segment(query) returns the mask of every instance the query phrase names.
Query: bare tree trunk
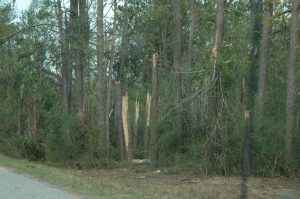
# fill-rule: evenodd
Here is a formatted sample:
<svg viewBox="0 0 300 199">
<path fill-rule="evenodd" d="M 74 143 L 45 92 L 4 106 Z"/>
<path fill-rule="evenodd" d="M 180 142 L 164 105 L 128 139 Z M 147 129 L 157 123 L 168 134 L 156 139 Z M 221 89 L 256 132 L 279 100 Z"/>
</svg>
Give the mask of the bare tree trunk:
<svg viewBox="0 0 300 199">
<path fill-rule="evenodd" d="M 217 5 L 216 22 L 216 28 L 214 42 L 214 46 L 212 50 L 213 62 L 213 66 L 211 76 L 211 82 L 212 82 L 210 90 L 211 99 L 209 103 L 211 111 L 210 124 L 210 131 L 207 135 L 207 139 L 209 140 L 207 147 L 208 154 L 207 169 L 212 168 L 215 166 L 217 158 L 220 153 L 222 144 L 222 137 L 221 130 L 218 124 L 219 121 L 220 123 L 221 107 L 220 101 L 221 97 L 221 83 L 219 62 L 218 62 L 221 51 L 223 39 L 225 17 L 224 19 L 225 6 L 226 0 L 219 0 Z"/>
<path fill-rule="evenodd" d="M 188 47 L 188 57 L 187 62 L 189 69 L 189 71 L 191 71 L 193 62 L 194 43 L 194 39 L 195 29 L 196 28 L 195 24 L 196 20 L 195 13 L 195 7 L 196 5 L 195 0 L 190 0 L 191 19 L 190 30 L 189 34 Z M 190 75 L 188 75 L 189 77 L 190 80 Z M 190 88 L 190 86 L 187 87 Z M 188 94 L 190 94 L 189 92 Z"/>
<path fill-rule="evenodd" d="M 213 88 L 213 103 L 212 108 L 213 112 L 213 116 L 212 118 L 213 122 L 216 122 L 218 117 L 219 111 L 219 83 L 219 72 L 220 72 L 218 67 L 217 66 L 217 62 L 222 46 L 224 29 L 224 25 L 225 17 L 224 18 L 225 6 L 226 0 L 219 0 L 218 3 L 217 9 L 216 24 L 216 29 L 214 42 L 214 46 L 212 52 L 212 54 L 214 58 L 214 64 L 212 76 Z"/>
<path fill-rule="evenodd" d="M 127 36 L 128 32 L 128 6 L 128 2 L 129 1 L 125 0 L 124 5 L 124 15 L 123 28 L 121 42 L 121 56 L 120 65 L 117 69 L 117 74 L 116 78 L 117 82 L 116 83 L 116 103 L 120 103 L 116 106 L 120 109 L 117 115 L 118 115 L 118 119 L 120 119 L 121 121 L 115 121 L 118 122 L 116 123 L 121 122 L 121 127 L 122 127 L 122 84 L 124 80 L 123 79 L 123 72 L 125 67 L 127 54 L 128 46 L 128 40 Z M 121 160 L 125 160 L 125 153 L 124 142 L 123 133 L 122 129 L 118 126 L 121 155 Z"/>
<path fill-rule="evenodd" d="M 191 21 L 190 28 L 188 44 L 188 52 L 187 61 L 188 71 L 191 72 L 192 70 L 193 61 L 194 45 L 194 37 L 196 25 L 195 26 L 196 21 L 195 12 L 196 1 L 194 0 L 190 0 Z M 192 78 L 192 74 L 188 73 L 186 78 L 187 84 L 187 88 L 186 86 L 187 92 L 187 97 L 190 97 L 192 93 L 192 88 L 190 84 L 191 84 Z M 192 108 L 190 104 L 188 106 L 188 121 L 191 126 L 192 124 Z"/>
<path fill-rule="evenodd" d="M 144 153 L 146 158 L 149 154 L 149 144 L 150 134 L 149 136 L 150 132 L 148 131 L 150 131 L 151 109 L 151 96 L 148 91 L 146 101 L 146 122 L 144 134 Z"/>
<path fill-rule="evenodd" d="M 98 14 L 97 15 L 97 34 L 98 42 L 97 51 L 98 53 L 97 58 L 98 76 L 98 80 L 97 101 L 97 107 L 99 131 L 99 143 L 104 143 L 107 141 L 107 137 L 105 141 L 103 140 L 106 129 L 105 124 L 105 100 L 104 96 L 105 92 L 105 84 L 104 77 L 105 79 L 104 64 L 104 37 L 103 16 L 103 0 L 98 0 L 98 6 L 97 10 Z M 106 146 L 108 146 L 108 143 L 106 143 Z"/>
<path fill-rule="evenodd" d="M 123 126 L 125 142 L 126 150 L 126 158 L 128 163 L 130 163 L 133 158 L 132 143 L 132 136 L 131 131 L 129 118 L 128 113 L 128 93 L 127 90 L 125 94 L 122 98 L 122 114 Z"/>
<path fill-rule="evenodd" d="M 247 103 L 245 113 L 245 130 L 244 135 L 243 152 L 242 175 L 241 194 L 240 199 L 247 199 L 247 182 L 250 171 L 250 159 L 251 143 L 252 135 L 254 131 L 254 116 L 253 112 L 254 112 L 255 97 L 257 81 L 256 76 L 257 71 L 256 69 L 258 64 L 259 58 L 258 50 L 259 50 L 261 31 L 261 23 L 262 15 L 261 17 L 262 5 L 262 0 L 256 0 L 258 1 L 253 1 L 252 5 L 252 14 L 254 19 L 253 22 L 253 26 L 251 38 L 251 50 L 249 54 L 249 67 L 248 78 Z"/>
<path fill-rule="evenodd" d="M 137 148 L 139 141 L 139 131 L 138 127 L 139 119 L 139 110 L 140 106 L 138 98 L 138 92 L 137 94 L 135 104 L 135 114 L 134 125 L 133 140 L 133 151 L 135 152 Z"/>
<path fill-rule="evenodd" d="M 120 79 L 122 79 L 123 73 L 125 67 L 128 48 L 128 22 L 129 17 L 128 8 L 128 0 L 125 0 L 124 5 L 124 12 L 125 12 L 124 16 L 123 29 L 122 33 L 121 50 L 121 62 L 119 71 Z"/>
<path fill-rule="evenodd" d="M 259 73 L 258 88 L 258 102 L 257 107 L 258 105 L 257 114 L 259 120 L 263 120 L 264 100 L 265 100 L 266 76 L 268 64 L 268 56 L 271 43 L 271 39 L 272 23 L 273 3 L 269 1 L 265 1 L 264 12 L 264 19 L 263 24 L 262 37 L 260 51 Z"/>
<path fill-rule="evenodd" d="M 181 16 L 181 0 L 175 0 L 175 10 L 174 14 L 175 26 L 175 33 L 173 54 L 175 78 L 175 97 L 176 117 L 175 125 L 176 127 L 176 134 L 177 142 L 176 151 L 177 153 L 181 153 L 182 141 L 182 116 L 181 95 L 181 68 L 180 70 L 181 64 L 181 31 Z"/>
<path fill-rule="evenodd" d="M 158 54 L 156 53 L 153 54 L 152 63 L 152 90 L 151 107 L 151 111 L 150 118 L 151 116 L 150 131 L 150 135 L 149 144 L 151 148 L 150 158 L 153 159 L 157 158 L 156 157 L 157 151 L 157 127 L 158 107 L 158 63 L 157 65 L 158 59 Z"/>
<path fill-rule="evenodd" d="M 122 91 L 121 84 L 120 82 L 116 82 L 115 87 L 116 85 L 115 92 L 116 90 L 115 101 L 116 99 L 115 106 L 116 121 L 117 132 L 118 136 L 120 153 L 121 161 L 124 161 L 126 156 L 125 155 L 124 138 L 122 120 Z"/>
<path fill-rule="evenodd" d="M 88 9 L 87 0 L 79 0 L 79 30 L 80 32 L 78 36 L 80 41 L 79 51 L 80 55 L 80 72 L 81 72 L 80 76 L 80 80 L 81 86 L 80 84 L 81 96 L 81 103 L 82 115 L 83 117 L 86 112 L 85 99 L 85 71 L 89 64 L 88 56 L 89 46 L 89 30 Z"/>
<path fill-rule="evenodd" d="M 32 113 L 32 117 L 31 132 L 36 135 L 38 132 L 39 111 L 40 99 L 40 88 L 42 83 L 41 70 L 42 66 L 39 66 L 43 64 L 43 61 L 38 58 L 36 68 L 36 78 L 37 80 L 35 84 L 34 85 L 33 103 Z"/>
<path fill-rule="evenodd" d="M 77 0 L 70 0 L 70 25 L 71 29 L 70 40 L 70 45 L 72 57 L 71 62 L 74 60 L 75 66 L 75 80 L 74 84 L 75 106 L 75 110 L 76 122 L 77 136 L 82 136 L 83 134 L 82 127 L 83 129 L 83 81 L 81 59 L 81 54 L 78 43 L 82 44 L 82 39 L 80 36 L 79 10 L 79 1 Z M 82 139 L 79 140 L 82 141 Z"/>
<path fill-rule="evenodd" d="M 290 47 L 289 51 L 288 70 L 287 88 L 286 109 L 286 123 L 285 144 L 285 148 L 286 160 L 289 161 L 291 157 L 292 151 L 292 140 L 294 128 L 294 113 L 295 91 L 295 69 L 296 61 L 298 50 L 298 43 L 299 21 L 299 11 L 300 1 L 298 0 L 293 0 L 292 11 L 291 23 L 290 30 Z"/>
<path fill-rule="evenodd" d="M 17 131 L 18 136 L 21 136 L 21 127 L 22 129 L 21 122 L 21 111 L 19 108 L 17 115 L 18 119 L 17 128 L 18 126 Z"/>
<path fill-rule="evenodd" d="M 56 15 L 58 23 L 59 29 L 60 44 L 61 64 L 62 70 L 61 68 L 62 74 L 62 99 L 64 118 L 66 122 L 64 124 L 64 139 L 68 144 L 70 141 L 70 133 L 69 124 L 68 120 L 70 112 L 70 108 L 71 88 L 71 70 L 72 70 L 68 61 L 68 55 L 67 50 L 68 52 L 68 46 L 67 48 L 68 43 L 66 34 L 63 29 L 63 19 L 62 21 L 63 15 L 61 5 L 61 0 L 57 0 L 57 6 Z M 68 28 L 66 31 L 70 31 Z"/>
<path fill-rule="evenodd" d="M 106 129 L 105 136 L 106 134 L 107 153 L 108 153 L 107 156 L 109 156 L 110 140 L 110 128 L 109 124 L 110 114 L 111 96 L 112 88 L 112 71 L 114 63 L 115 49 L 116 32 L 117 12 L 117 4 L 116 0 L 113 1 L 114 6 L 114 10 L 113 29 L 111 41 L 111 52 L 109 66 L 109 70 L 108 68 L 109 73 L 107 90 L 106 107 L 105 107 L 106 112 L 105 125 Z"/>
<path fill-rule="evenodd" d="M 214 42 L 214 45 L 212 53 L 215 58 L 217 58 L 220 52 L 222 45 L 223 38 L 224 26 L 224 16 L 225 6 L 226 0 L 219 0 L 218 3 L 217 11 L 216 22 L 216 30 Z M 215 68 L 214 73 L 216 70 Z"/>
</svg>

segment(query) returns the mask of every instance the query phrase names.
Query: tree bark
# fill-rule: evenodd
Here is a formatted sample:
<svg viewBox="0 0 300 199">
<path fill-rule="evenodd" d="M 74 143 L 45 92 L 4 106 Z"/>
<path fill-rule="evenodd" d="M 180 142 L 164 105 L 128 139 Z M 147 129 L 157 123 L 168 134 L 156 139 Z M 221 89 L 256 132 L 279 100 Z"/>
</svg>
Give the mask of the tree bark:
<svg viewBox="0 0 300 199">
<path fill-rule="evenodd" d="M 65 33 L 63 29 L 63 15 L 61 5 L 61 0 L 57 0 L 57 6 L 56 15 L 58 23 L 59 29 L 60 48 L 61 60 L 62 82 L 62 102 L 63 106 L 64 120 L 68 122 L 64 122 L 64 139 L 68 144 L 70 141 L 70 132 L 69 123 L 68 121 L 70 117 L 70 109 L 71 87 L 71 70 L 72 70 L 68 61 L 68 44 L 67 33 Z M 66 32 L 70 31 L 71 30 L 67 29 Z"/>
<path fill-rule="evenodd" d="M 118 73 L 119 71 L 119 80 L 122 80 L 123 78 L 123 72 L 125 67 L 127 54 L 128 48 L 128 23 L 129 18 L 128 7 L 128 0 L 125 0 L 124 5 L 124 15 L 123 28 L 121 42 L 121 62 L 120 67 Z"/>
<path fill-rule="evenodd" d="M 158 53 L 154 53 L 153 55 L 152 62 L 152 93 L 151 104 L 151 108 L 150 119 L 151 117 L 150 124 L 150 135 L 149 144 L 151 148 L 150 159 L 154 159 L 156 158 L 157 150 L 157 127 L 158 107 L 158 62 Z"/>
<path fill-rule="evenodd" d="M 188 45 L 188 51 L 187 62 L 188 72 L 192 72 L 193 61 L 194 45 L 194 37 L 196 25 L 196 18 L 195 14 L 196 2 L 195 0 L 190 0 L 190 5 L 191 19 L 189 36 Z M 186 86 L 187 92 L 187 97 L 190 97 L 192 94 L 192 88 L 191 84 L 192 80 L 192 73 L 187 73 L 186 82 L 187 80 L 187 88 Z M 188 104 L 188 121 L 191 126 L 192 124 L 192 109 L 191 104 Z"/>
<path fill-rule="evenodd" d="M 209 107 L 211 112 L 210 123 L 210 131 L 207 135 L 207 139 L 209 140 L 207 147 L 208 157 L 207 165 L 207 169 L 213 168 L 215 165 L 219 154 L 221 150 L 223 137 L 218 122 L 220 122 L 221 108 L 221 79 L 220 77 L 221 75 L 219 59 L 221 53 L 223 38 L 225 17 L 224 19 L 225 6 L 226 0 L 219 0 L 217 5 L 216 22 L 216 28 L 215 32 L 214 45 L 212 51 L 213 66 L 212 70 L 210 74 L 210 80 L 212 83 L 209 92 L 211 100 L 209 102 Z"/>
<path fill-rule="evenodd" d="M 87 0 L 79 0 L 79 33 L 78 37 L 79 41 L 80 42 L 78 47 L 80 58 L 80 64 L 78 70 L 79 72 L 80 70 L 80 75 L 78 72 L 78 80 L 80 80 L 80 95 L 81 93 L 80 100 L 80 107 L 82 114 L 82 118 L 86 112 L 85 107 L 86 109 L 85 102 L 85 71 L 89 64 L 88 53 L 89 49 L 89 28 L 88 13 L 88 9 Z M 82 120 L 83 122 L 83 117 Z"/>
<path fill-rule="evenodd" d="M 251 143 L 252 135 L 254 131 L 254 126 L 253 122 L 254 114 L 253 115 L 255 101 L 255 97 L 257 81 L 256 77 L 257 67 L 259 59 L 259 55 L 258 52 L 260 43 L 261 29 L 261 22 L 262 18 L 261 14 L 262 8 L 262 0 L 257 0 L 251 5 L 253 10 L 252 13 L 254 19 L 253 22 L 253 26 L 251 38 L 251 50 L 249 56 L 250 61 L 249 63 L 248 82 L 248 86 L 247 101 L 245 113 L 245 122 L 246 120 L 244 136 L 243 151 L 242 175 L 241 194 L 240 199 L 247 199 L 247 182 L 250 170 L 250 159 Z"/>
<path fill-rule="evenodd" d="M 135 153 L 139 142 L 139 131 L 138 127 L 139 121 L 139 112 L 140 106 L 138 96 L 138 92 L 137 94 L 135 104 L 135 116 L 134 123 L 133 140 L 133 150 Z"/>
<path fill-rule="evenodd" d="M 122 115 L 123 127 L 125 143 L 126 151 L 126 158 L 128 163 L 131 163 L 132 158 L 133 160 L 132 142 L 132 136 L 131 131 L 129 118 L 128 113 L 128 94 L 127 90 L 125 94 L 122 98 Z"/>
<path fill-rule="evenodd" d="M 103 16 L 103 0 L 98 0 L 97 15 L 97 37 L 98 41 L 97 52 L 98 53 L 97 58 L 98 78 L 97 102 L 98 123 L 99 127 L 99 144 L 104 144 L 105 142 L 106 147 L 108 146 L 107 139 L 103 140 L 104 138 L 106 129 L 105 124 L 105 97 L 104 99 L 105 93 L 105 83 L 104 78 L 105 80 L 104 63 L 104 37 Z"/>
<path fill-rule="evenodd" d="M 146 122 L 144 134 L 144 151 L 145 157 L 148 157 L 149 155 L 149 145 L 150 133 L 150 129 L 151 113 L 151 96 L 148 91 L 146 101 L 146 111 L 145 109 L 146 115 Z"/>
<path fill-rule="evenodd" d="M 181 0 L 174 0 L 174 4 L 175 8 L 174 15 L 175 29 L 174 27 L 175 33 L 174 43 L 173 56 L 173 61 L 175 76 L 175 104 L 174 104 L 176 108 L 176 118 L 175 122 L 176 134 L 177 143 L 176 150 L 177 153 L 181 153 L 182 143 L 182 116 L 181 95 L 181 71 L 180 67 L 181 67 L 181 36 L 181 17 L 182 19 L 181 12 Z"/>
<path fill-rule="evenodd" d="M 121 161 L 124 161 L 126 156 L 125 155 L 124 138 L 122 120 L 122 91 L 121 84 L 120 82 L 116 82 L 115 87 L 116 85 L 115 91 L 116 93 L 115 98 L 116 102 L 115 103 L 116 124 L 118 139 L 119 143 L 120 155 Z"/>
<path fill-rule="evenodd" d="M 76 125 L 77 133 L 76 135 L 81 137 L 83 134 L 83 101 L 83 74 L 81 60 L 81 53 L 79 47 L 82 42 L 82 38 L 80 36 L 79 10 L 79 1 L 77 0 L 70 0 L 70 27 L 71 25 L 70 44 L 72 57 L 71 62 L 74 62 L 75 66 L 75 76 L 74 89 L 75 103 L 75 107 Z"/>
<path fill-rule="evenodd" d="M 290 162 L 289 161 L 291 157 L 292 151 L 292 140 L 294 128 L 294 114 L 295 92 L 295 75 L 296 69 L 295 69 L 298 50 L 298 43 L 299 21 L 299 11 L 300 1 L 298 0 L 293 0 L 292 9 L 292 13 L 290 31 L 290 44 L 288 64 L 287 88 L 286 109 L 286 124 L 285 143 L 285 147 L 286 161 Z"/>
<path fill-rule="evenodd" d="M 226 0 L 219 0 L 218 4 L 216 20 L 216 30 L 214 42 L 214 45 L 212 53 L 215 58 L 217 58 L 221 50 L 223 38 L 224 27 L 224 23 L 225 19 L 224 16 L 225 6 Z M 215 69 L 214 72 L 216 71 Z"/>
<path fill-rule="evenodd" d="M 190 30 L 189 34 L 188 47 L 188 57 L 187 62 L 190 72 L 192 69 L 193 60 L 194 44 L 194 38 L 195 30 L 196 26 L 195 25 L 196 21 L 195 10 L 196 3 L 195 0 L 190 0 L 191 19 Z M 190 80 L 190 75 L 188 75 L 189 77 Z M 190 87 L 191 86 L 187 87 L 190 88 Z"/>
<path fill-rule="evenodd" d="M 267 73 L 268 61 L 269 51 L 271 43 L 272 20 L 273 6 L 272 2 L 269 1 L 265 1 L 264 12 L 263 28 L 262 33 L 262 37 L 260 51 L 259 73 L 258 86 L 258 102 L 257 107 L 258 105 L 257 114 L 259 120 L 263 120 L 263 114 L 265 97 L 266 79 Z"/>
<path fill-rule="evenodd" d="M 224 29 L 224 25 L 225 17 L 224 19 L 225 6 L 226 0 L 219 0 L 217 8 L 216 23 L 216 29 L 214 41 L 214 46 L 212 52 L 213 57 L 214 59 L 212 75 L 213 91 L 212 93 L 213 97 L 212 111 L 213 109 L 212 126 L 216 125 L 214 124 L 217 120 L 220 109 L 219 100 L 219 91 L 220 83 L 219 76 L 220 70 L 218 66 L 217 67 L 217 63 L 222 46 Z"/>
<path fill-rule="evenodd" d="M 117 68 L 116 83 L 116 94 L 118 98 L 116 99 L 117 103 L 120 103 L 116 106 L 121 109 L 120 110 L 117 115 L 118 115 L 117 119 L 121 120 L 121 126 L 122 124 L 122 87 L 124 79 L 123 78 L 123 72 L 126 64 L 126 60 L 128 47 L 128 40 L 127 36 L 128 32 L 128 2 L 129 1 L 125 0 L 124 5 L 124 15 L 123 28 L 121 40 L 121 58 L 119 67 Z M 119 136 L 121 155 L 121 160 L 125 160 L 125 152 L 124 143 L 123 132 L 124 131 L 119 131 Z M 123 129 L 117 128 L 121 130 Z"/>
<path fill-rule="evenodd" d="M 110 56 L 109 69 L 108 68 L 109 73 L 107 89 L 106 107 L 105 111 L 106 109 L 105 127 L 106 127 L 105 131 L 107 148 L 107 156 L 109 156 L 110 140 L 110 127 L 109 123 L 110 117 L 111 96 L 112 88 L 112 72 L 114 63 L 115 49 L 116 31 L 117 13 L 117 4 L 116 0 L 114 0 L 113 3 L 114 10 L 113 27 L 111 39 L 111 52 Z"/>
</svg>

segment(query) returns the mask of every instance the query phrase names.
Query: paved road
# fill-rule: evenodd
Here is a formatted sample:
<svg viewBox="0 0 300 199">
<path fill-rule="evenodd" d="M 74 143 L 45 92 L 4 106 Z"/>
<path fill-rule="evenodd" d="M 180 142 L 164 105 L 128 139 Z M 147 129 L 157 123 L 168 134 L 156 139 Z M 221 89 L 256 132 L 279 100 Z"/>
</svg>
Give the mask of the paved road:
<svg viewBox="0 0 300 199">
<path fill-rule="evenodd" d="M 0 199 L 79 199 L 81 198 L 71 194 L 63 191 L 49 184 L 33 179 L 29 177 L 14 173 L 11 171 L 0 167 Z"/>
</svg>

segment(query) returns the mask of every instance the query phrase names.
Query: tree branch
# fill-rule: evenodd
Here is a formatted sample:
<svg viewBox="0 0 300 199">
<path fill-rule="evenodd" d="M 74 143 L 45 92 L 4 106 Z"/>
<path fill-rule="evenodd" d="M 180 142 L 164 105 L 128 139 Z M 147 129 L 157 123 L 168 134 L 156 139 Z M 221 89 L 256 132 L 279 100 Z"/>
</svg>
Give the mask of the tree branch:
<svg viewBox="0 0 300 199">
<path fill-rule="evenodd" d="M 60 82 L 61 80 L 61 76 L 45 68 L 41 66 L 41 70 L 48 75 L 56 79 Z"/>
<path fill-rule="evenodd" d="M 0 45 L 1 45 L 13 38 L 15 36 L 23 32 L 28 30 L 29 29 L 41 26 L 48 26 L 57 27 L 56 25 L 50 24 L 34 24 L 36 25 L 32 25 L 24 28 L 10 35 L 0 38 Z"/>
</svg>

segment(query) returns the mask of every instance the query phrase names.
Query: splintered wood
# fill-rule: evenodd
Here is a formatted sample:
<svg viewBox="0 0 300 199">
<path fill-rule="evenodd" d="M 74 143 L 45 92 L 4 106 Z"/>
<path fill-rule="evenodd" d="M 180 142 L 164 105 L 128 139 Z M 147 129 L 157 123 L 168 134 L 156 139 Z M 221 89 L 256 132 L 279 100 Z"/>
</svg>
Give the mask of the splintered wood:
<svg viewBox="0 0 300 199">
<path fill-rule="evenodd" d="M 151 103 L 151 96 L 148 92 L 147 95 L 147 100 L 146 105 L 147 119 L 147 127 L 151 126 L 150 125 L 150 117 Z"/>
<path fill-rule="evenodd" d="M 122 98 L 122 116 L 123 126 L 125 142 L 126 150 L 128 154 L 129 148 L 129 136 L 128 119 L 128 92 L 126 92 L 126 93 Z"/>
</svg>

